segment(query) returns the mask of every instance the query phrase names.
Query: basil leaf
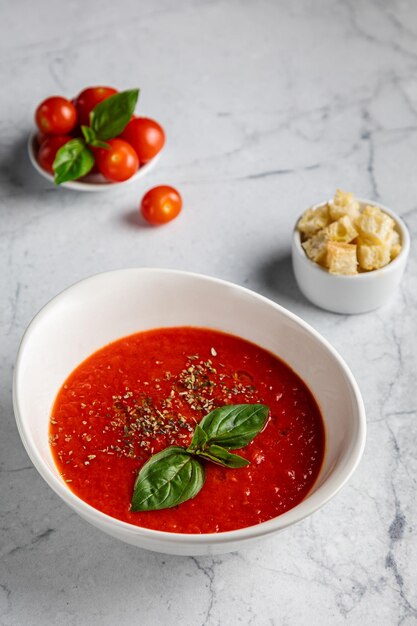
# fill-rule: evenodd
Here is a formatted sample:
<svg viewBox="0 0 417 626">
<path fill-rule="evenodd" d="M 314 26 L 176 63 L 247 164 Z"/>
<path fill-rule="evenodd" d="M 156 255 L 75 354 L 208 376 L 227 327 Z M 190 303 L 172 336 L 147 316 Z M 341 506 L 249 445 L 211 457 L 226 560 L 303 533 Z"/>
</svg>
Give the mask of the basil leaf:
<svg viewBox="0 0 417 626">
<path fill-rule="evenodd" d="M 171 446 L 156 454 L 149 459 L 141 469 L 135 482 L 131 508 L 132 511 L 146 511 L 157 510 L 174 507 L 189 499 L 194 498 L 204 485 L 205 477 L 203 467 L 198 460 L 186 452 L 184 448 Z"/>
<path fill-rule="evenodd" d="M 55 174 L 54 182 L 58 185 L 65 182 L 77 179 L 86 175 L 92 168 L 95 161 L 92 153 L 85 144 L 84 140 L 80 139 L 73 139 L 61 147 L 57 152 L 53 165 L 53 170 Z"/>
<path fill-rule="evenodd" d="M 107 143 L 98 139 L 97 138 L 95 133 L 90 127 L 82 125 L 81 129 L 85 139 L 86 143 L 93 147 L 99 148 L 110 149 L 111 146 Z"/>
<path fill-rule="evenodd" d="M 218 408 L 212 411 L 203 418 L 199 425 L 205 432 L 207 436 L 209 444 L 217 444 L 229 449 L 237 449 L 245 446 L 261 431 L 265 424 L 267 419 L 269 410 L 267 406 L 260 404 L 242 404 L 240 405 L 229 405 Z"/>
<path fill-rule="evenodd" d="M 230 468 L 241 468 L 246 466 L 250 464 L 250 461 L 239 455 L 231 453 L 223 447 L 213 444 L 199 453 L 199 456 L 206 458 L 222 466 Z"/>
<path fill-rule="evenodd" d="M 115 137 L 121 133 L 129 122 L 134 111 L 138 99 L 139 93 L 139 89 L 134 89 L 118 93 L 107 98 L 97 105 L 90 114 L 90 125 L 93 131 L 99 139 L 106 140 Z"/>
<path fill-rule="evenodd" d="M 90 143 L 91 146 L 94 147 L 99 148 L 103 148 L 108 150 L 111 148 L 110 144 L 107 143 L 98 139 L 93 139 Z"/>
<path fill-rule="evenodd" d="M 204 430 L 198 425 L 197 425 L 195 429 L 193 437 L 190 445 L 187 449 L 188 452 L 193 453 L 197 453 L 203 448 L 207 441 L 207 436 Z"/>
<path fill-rule="evenodd" d="M 96 138 L 96 135 L 92 128 L 88 126 L 82 125 L 81 128 L 84 137 L 86 142 L 89 144 Z"/>
</svg>

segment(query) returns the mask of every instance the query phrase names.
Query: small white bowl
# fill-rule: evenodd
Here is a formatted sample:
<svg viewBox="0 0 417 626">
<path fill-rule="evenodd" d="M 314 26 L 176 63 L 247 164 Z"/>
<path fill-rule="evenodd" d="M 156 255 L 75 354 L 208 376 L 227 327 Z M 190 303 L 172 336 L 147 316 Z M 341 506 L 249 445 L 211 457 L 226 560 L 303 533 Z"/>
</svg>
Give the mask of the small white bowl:
<svg viewBox="0 0 417 626">
<path fill-rule="evenodd" d="M 370 205 L 378 207 L 390 216 L 395 221 L 401 240 L 402 249 L 398 256 L 383 268 L 351 276 L 336 275 L 330 273 L 319 265 L 308 258 L 301 244 L 300 234 L 297 229 L 298 219 L 293 233 L 292 244 L 292 260 L 294 273 L 299 287 L 304 296 L 317 306 L 335 313 L 348 314 L 361 314 L 375 309 L 388 302 L 401 281 L 406 266 L 410 248 L 410 237 L 406 226 L 399 216 L 382 204 L 364 199 L 357 198 L 361 208 Z M 311 207 L 316 209 L 328 203 L 324 202 Z"/>
<path fill-rule="evenodd" d="M 304 321 L 275 303 L 247 289 L 210 277 L 178 271 L 155 269 L 126 269 L 96 275 L 71 286 L 48 303 L 31 322 L 22 340 L 15 368 L 13 391 L 14 410 L 20 435 L 27 452 L 38 471 L 55 492 L 82 517 L 101 530 L 130 544 L 159 552 L 182 555 L 215 554 L 239 549 L 250 543 L 272 535 L 301 520 L 322 506 L 340 490 L 358 465 L 365 445 L 366 419 L 360 391 L 348 367 L 332 346 Z M 326 441 L 324 461 L 319 476 L 308 496 L 298 505 L 280 516 L 261 524 L 229 532 L 205 534 L 179 534 L 138 527 L 115 519 L 99 511 L 77 497 L 64 482 L 54 462 L 48 440 L 48 426 L 53 403 L 62 384 L 77 365 L 99 348 L 117 339 L 145 329 L 185 325 L 211 328 L 238 335 L 261 346 L 282 358 L 306 383 L 314 395 L 321 409 L 325 425 Z"/>
<path fill-rule="evenodd" d="M 108 181 L 105 177 L 98 173 L 89 174 L 82 179 L 63 183 L 58 187 L 63 187 L 70 190 L 86 192 L 100 192 L 114 190 L 137 181 L 147 175 L 157 163 L 160 157 L 162 149 L 151 161 L 140 167 L 134 175 L 125 181 L 116 183 Z M 54 180 L 54 176 L 43 169 L 40 165 L 37 159 L 37 133 L 33 132 L 29 136 L 27 145 L 29 158 L 31 163 L 35 169 L 41 176 L 55 185 Z"/>
</svg>

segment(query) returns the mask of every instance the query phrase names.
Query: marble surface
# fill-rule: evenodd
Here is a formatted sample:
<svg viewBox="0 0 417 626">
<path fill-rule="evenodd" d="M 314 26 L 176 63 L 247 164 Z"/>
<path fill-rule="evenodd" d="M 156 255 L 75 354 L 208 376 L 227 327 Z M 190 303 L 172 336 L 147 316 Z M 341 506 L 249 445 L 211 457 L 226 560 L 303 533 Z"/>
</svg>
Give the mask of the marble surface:
<svg viewBox="0 0 417 626">
<path fill-rule="evenodd" d="M 413 237 L 417 229 L 417 5 L 410 0 L 239 1 L 235 0 L 179 0 L 106 2 L 3 0 L 0 27 L 0 126 L 1 296 L 0 447 L 0 624 L 7 626 L 38 625 L 233 625 L 409 625 L 417 623 L 417 476 L 416 363 L 417 268 L 414 250 L 402 285 L 389 305 L 365 316 L 338 316 L 316 309 L 302 297 L 293 279 L 289 255 L 291 225 L 307 205 L 329 197 L 338 186 L 384 203 L 403 215 Z M 47 486 L 33 468 L 20 442 L 14 421 L 11 394 L 13 364 L 22 332 L 38 309 L 64 287 L 93 273 L 128 266 L 160 266 L 203 272 L 248 286 L 298 313 L 332 342 L 350 364 L 363 392 L 369 427 L 365 457 L 349 484 L 321 511 L 275 538 L 246 551 L 213 558 L 176 558 L 140 551 L 105 536 L 72 513 Z M 72 96 L 87 84 L 141 87 L 140 112 L 159 120 L 167 130 L 168 145 L 158 167 L 138 185 L 93 197 L 54 188 L 31 170 L 24 148 L 36 103 L 52 92 Z M 181 217 L 162 229 L 147 228 L 138 217 L 137 207 L 144 190 L 157 183 L 177 185 L 186 203 Z"/>
</svg>

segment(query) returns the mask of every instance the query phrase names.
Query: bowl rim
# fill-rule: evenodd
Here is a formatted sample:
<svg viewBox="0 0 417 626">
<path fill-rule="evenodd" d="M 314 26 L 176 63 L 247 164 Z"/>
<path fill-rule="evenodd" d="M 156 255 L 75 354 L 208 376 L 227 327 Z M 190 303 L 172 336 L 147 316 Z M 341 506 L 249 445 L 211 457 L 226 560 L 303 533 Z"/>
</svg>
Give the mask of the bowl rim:
<svg viewBox="0 0 417 626">
<path fill-rule="evenodd" d="M 402 247 L 397 257 L 381 268 L 353 275 L 332 274 L 327 270 L 309 258 L 302 247 L 300 233 L 296 228 L 304 212 L 296 220 L 293 230 L 292 240 L 293 244 L 292 248 L 303 261 L 305 266 L 316 271 L 323 276 L 328 276 L 330 280 L 355 281 L 359 280 L 363 281 L 370 280 L 392 271 L 395 271 L 399 265 L 406 262 L 410 251 L 410 235 L 407 226 L 401 217 L 392 210 L 381 203 L 376 201 L 372 201 L 361 197 L 356 197 L 356 200 L 362 205 L 368 205 L 377 207 L 389 215 L 395 222 L 400 232 Z M 312 205 L 310 208 L 315 210 L 328 204 L 332 199 Z"/>
<path fill-rule="evenodd" d="M 158 154 L 145 164 L 139 167 L 135 174 L 125 181 L 117 182 L 112 182 L 94 183 L 86 181 L 68 181 L 58 186 L 55 185 L 53 175 L 45 171 L 38 162 L 35 147 L 35 143 L 37 140 L 37 131 L 33 131 L 28 135 L 27 150 L 30 162 L 36 171 L 44 178 L 54 185 L 56 188 L 61 187 L 75 191 L 94 192 L 101 192 L 119 189 L 123 186 L 134 182 L 144 177 L 151 171 L 158 161 L 164 149 L 163 147 Z"/>
<path fill-rule="evenodd" d="M 197 547 L 205 544 L 218 545 L 268 536 L 304 519 L 322 507 L 341 490 L 356 469 L 363 455 L 366 439 L 366 417 L 364 403 L 357 383 L 350 369 L 334 347 L 310 325 L 295 314 L 261 294 L 231 282 L 204 274 L 174 269 L 132 267 L 101 272 L 75 282 L 50 299 L 33 318 L 25 330 L 18 349 L 13 378 L 13 406 L 18 431 L 27 453 L 33 464 L 44 480 L 63 501 L 87 520 L 110 533 L 120 530 L 118 535 L 141 537 L 150 545 L 160 543 L 169 545 L 180 544 Z M 280 515 L 267 521 L 251 526 L 219 533 L 206 533 L 200 534 L 176 533 L 145 528 L 124 522 L 104 513 L 93 507 L 77 496 L 51 471 L 26 433 L 18 393 L 20 377 L 20 368 L 26 346 L 30 339 L 31 334 L 53 306 L 71 290 L 83 285 L 102 279 L 106 276 L 114 276 L 133 272 L 137 274 L 167 274 L 173 276 L 192 278 L 232 288 L 270 306 L 312 335 L 337 361 L 352 391 L 352 399 L 356 402 L 357 418 L 357 429 L 352 441 L 352 449 L 341 470 L 338 483 L 325 494 L 319 494 L 323 486 L 316 492 L 311 492 L 316 482 L 312 485 L 311 490 L 299 504 Z M 306 502 L 310 502 L 309 510 L 304 510 Z"/>
</svg>

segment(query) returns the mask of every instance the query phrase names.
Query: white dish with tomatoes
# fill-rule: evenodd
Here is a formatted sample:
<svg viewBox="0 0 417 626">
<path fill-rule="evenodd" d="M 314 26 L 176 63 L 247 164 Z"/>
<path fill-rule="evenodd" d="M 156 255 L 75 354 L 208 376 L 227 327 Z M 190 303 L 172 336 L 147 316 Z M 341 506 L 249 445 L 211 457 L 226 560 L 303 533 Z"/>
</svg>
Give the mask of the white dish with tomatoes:
<svg viewBox="0 0 417 626">
<path fill-rule="evenodd" d="M 96 171 L 88 174 L 79 180 L 75 180 L 62 183 L 60 186 L 69 189 L 85 192 L 100 192 L 118 188 L 122 184 L 132 183 L 148 174 L 151 169 L 155 166 L 159 159 L 159 154 L 149 162 L 140 166 L 132 176 L 124 181 L 116 182 L 112 182 L 105 178 L 100 172 Z M 29 136 L 27 145 L 29 158 L 33 166 L 41 176 L 52 183 L 54 183 L 54 174 L 47 171 L 39 164 L 38 158 L 38 154 L 40 146 L 37 137 L 38 133 L 34 132 Z"/>
<path fill-rule="evenodd" d="M 34 167 L 43 177 L 60 186 L 79 191 L 100 191 L 118 187 L 122 184 L 135 181 L 144 176 L 156 163 L 165 142 L 165 133 L 159 123 L 149 118 L 134 116 L 140 90 L 134 89 L 120 92 L 110 87 L 89 87 L 81 92 L 73 101 L 59 96 L 53 96 L 43 101 L 36 110 L 35 115 L 37 130 L 30 135 L 28 142 L 29 157 Z"/>
</svg>

